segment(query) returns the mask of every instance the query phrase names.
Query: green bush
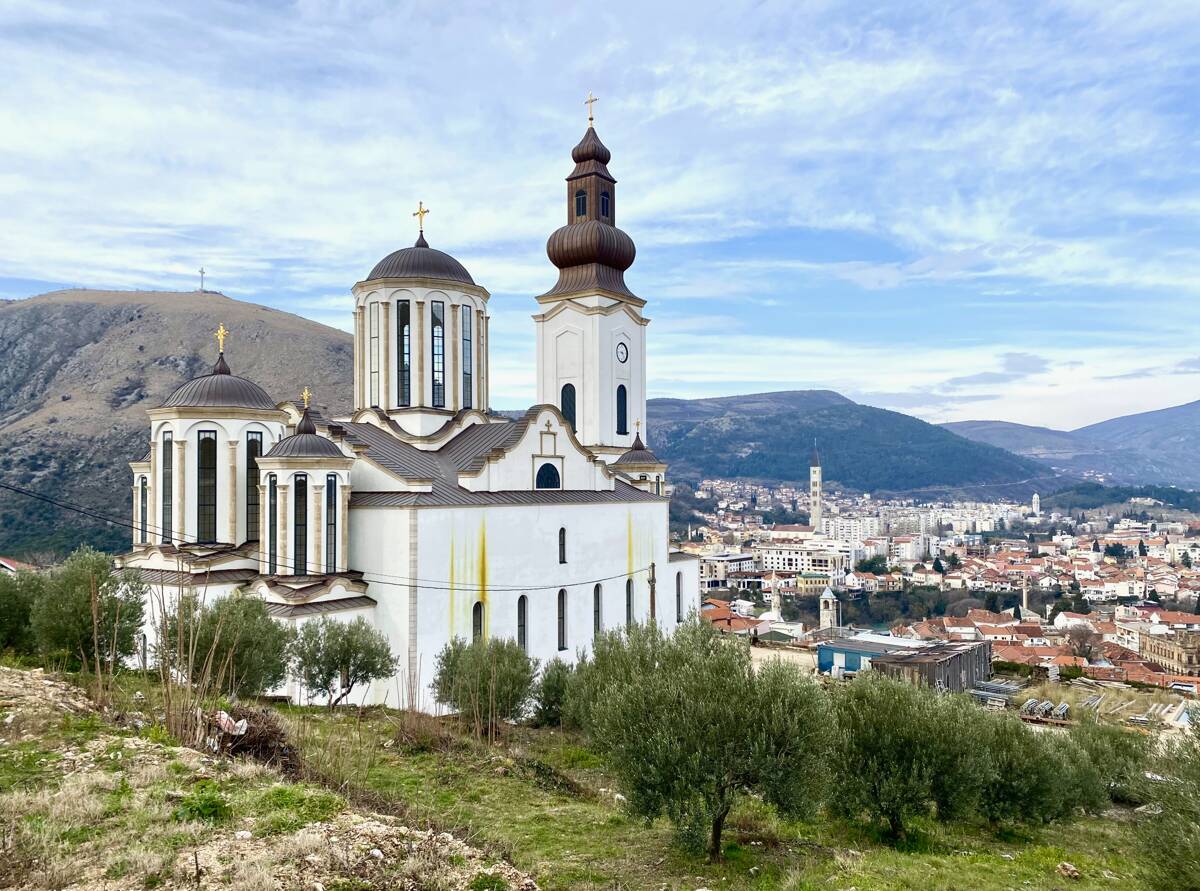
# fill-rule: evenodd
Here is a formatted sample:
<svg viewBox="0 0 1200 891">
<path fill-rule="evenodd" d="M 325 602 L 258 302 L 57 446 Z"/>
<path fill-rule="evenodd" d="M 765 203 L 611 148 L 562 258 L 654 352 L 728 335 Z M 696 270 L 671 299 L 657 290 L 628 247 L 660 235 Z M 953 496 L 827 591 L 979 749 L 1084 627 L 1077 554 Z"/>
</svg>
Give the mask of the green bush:
<svg viewBox="0 0 1200 891">
<path fill-rule="evenodd" d="M 346 623 L 325 616 L 305 621 L 288 647 L 289 661 L 293 671 L 310 693 L 322 696 L 331 709 L 345 699 L 355 686 L 395 675 L 398 660 L 392 656 L 387 636 L 360 617 Z"/>
<path fill-rule="evenodd" d="M 503 721 L 520 721 L 527 712 L 537 668 L 537 660 L 531 659 L 514 640 L 494 638 L 480 639 L 469 644 L 461 638 L 455 638 L 446 645 L 437 657 L 433 688 L 436 700 L 455 709 L 478 737 L 492 736 Z"/>
<path fill-rule="evenodd" d="M 118 662 L 135 654 L 144 613 L 147 587 L 136 572 L 114 570 L 111 556 L 82 545 L 59 567 L 49 573 L 31 609 L 31 625 L 38 649 L 46 661 L 65 664 L 69 668 L 94 668 L 97 653 L 102 662 Z M 93 596 L 96 610 L 93 616 Z"/>
<path fill-rule="evenodd" d="M 181 799 L 174 812 L 174 818 L 178 821 L 200 821 L 212 823 L 221 823 L 229 819 L 232 813 L 232 809 L 217 785 L 212 780 L 201 780 L 194 784 L 185 796 Z"/>
<path fill-rule="evenodd" d="M 162 619 L 157 656 L 173 665 L 191 653 L 193 678 L 208 666 L 216 692 L 244 697 L 261 694 L 279 686 L 286 678 L 288 649 L 294 636 L 291 629 L 271 617 L 263 600 L 255 595 L 234 594 L 202 604 L 194 595 L 183 595 Z"/>
<path fill-rule="evenodd" d="M 1071 730 L 1071 736 L 1085 752 L 1100 774 L 1103 785 L 1112 799 L 1120 803 L 1141 804 L 1145 784 L 1144 775 L 1150 752 L 1150 737 L 1118 726 L 1101 724 L 1093 718 L 1087 716 Z"/>
<path fill-rule="evenodd" d="M 536 727 L 556 727 L 564 724 L 564 708 L 570 683 L 574 670 L 572 666 L 556 658 L 547 663 L 543 668 L 534 690 L 534 704 L 532 722 Z"/>
<path fill-rule="evenodd" d="M 1166 891 L 1195 891 L 1200 888 L 1200 847 L 1197 843 L 1196 827 L 1200 825 L 1200 715 L 1193 711 L 1192 729 L 1186 737 L 1165 744 L 1153 763 L 1153 773 L 1159 778 L 1145 785 L 1148 810 L 1135 824 L 1135 836 L 1147 886 Z"/>
<path fill-rule="evenodd" d="M 0 574 L 0 652 L 9 651 L 18 655 L 31 655 L 35 648 L 35 639 L 31 622 L 31 615 L 35 602 L 41 597 L 46 581 L 44 576 L 30 572 L 19 572 L 14 575 Z"/>
<path fill-rule="evenodd" d="M 826 788 L 828 757 L 833 739 L 833 717 L 826 693 L 794 665 L 775 660 L 754 671 L 747 641 L 726 637 L 699 620 L 683 624 L 668 638 L 655 626 L 633 626 L 624 634 L 605 635 L 597 642 L 595 658 L 582 669 L 582 679 L 570 685 L 571 694 L 586 698 L 586 730 L 597 749 L 603 753 L 627 795 L 631 811 L 649 820 L 666 814 L 686 843 L 706 847 L 710 860 L 721 859 L 723 826 L 737 798 L 755 793 L 785 816 L 803 816 L 818 804 Z M 635 666 L 652 666 L 652 670 L 630 670 Z"/>
</svg>

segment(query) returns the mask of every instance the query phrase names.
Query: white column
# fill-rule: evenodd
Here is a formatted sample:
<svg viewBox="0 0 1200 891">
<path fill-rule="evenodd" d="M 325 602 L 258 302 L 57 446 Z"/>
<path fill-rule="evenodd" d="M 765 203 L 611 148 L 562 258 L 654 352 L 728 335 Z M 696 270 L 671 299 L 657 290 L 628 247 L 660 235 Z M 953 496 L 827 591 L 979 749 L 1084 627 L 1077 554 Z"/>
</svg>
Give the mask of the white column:
<svg viewBox="0 0 1200 891">
<path fill-rule="evenodd" d="M 349 529 L 349 512 L 351 493 L 349 484 L 341 484 L 340 489 L 340 511 L 339 522 L 340 548 L 337 561 L 337 567 L 341 572 L 349 568 L 349 544 L 350 540 Z"/>
<path fill-rule="evenodd" d="M 238 484 L 237 461 L 238 440 L 228 440 L 227 444 L 228 450 L 228 499 L 226 525 L 226 541 L 234 545 L 239 544 L 237 530 L 238 508 Z"/>
<path fill-rule="evenodd" d="M 451 340 L 450 361 L 448 371 L 452 378 L 449 382 L 450 409 L 454 412 L 458 410 L 461 404 L 460 396 L 462 381 L 460 348 L 461 350 L 461 339 L 459 335 L 459 312 L 460 308 L 458 304 L 452 304 L 450 308 L 451 313 L 450 336 Z"/>
<path fill-rule="evenodd" d="M 354 387 L 354 407 L 356 411 L 366 405 L 365 391 L 365 376 L 363 370 L 366 348 L 364 333 L 364 308 L 360 306 L 354 310 L 355 330 L 353 365 Z"/>
<path fill-rule="evenodd" d="M 479 343 L 478 347 L 481 353 L 481 373 L 479 390 L 480 396 L 480 409 L 486 412 L 489 407 L 490 389 L 489 373 L 490 369 L 490 361 L 488 357 L 489 323 L 490 317 L 479 313 L 482 317 Z"/>
<path fill-rule="evenodd" d="M 259 483 L 258 487 L 259 497 L 259 557 L 260 573 L 265 574 L 269 573 L 269 551 L 270 547 L 269 534 L 270 529 L 269 522 L 269 512 L 268 487 Z"/>
<path fill-rule="evenodd" d="M 314 546 L 312 550 L 315 559 L 311 563 L 317 574 L 322 574 L 324 570 L 323 549 L 324 538 L 323 517 L 323 499 L 324 485 L 314 485 L 312 489 L 311 502 L 311 509 Z"/>
<path fill-rule="evenodd" d="M 159 489 L 158 482 L 158 442 L 150 442 L 150 471 L 148 475 L 148 541 L 152 542 L 160 540 L 159 530 L 156 523 L 157 511 L 156 497 Z"/>
<path fill-rule="evenodd" d="M 185 542 L 189 540 L 186 524 L 186 510 L 185 495 L 186 491 L 187 443 L 185 439 L 174 440 L 175 454 L 173 472 L 173 500 L 175 515 L 172 535 L 175 542 Z"/>
<path fill-rule="evenodd" d="M 132 488 L 133 496 L 133 506 L 132 515 L 133 519 L 132 542 L 132 546 L 135 548 L 141 544 L 140 537 L 141 522 L 140 511 L 139 482 L 140 475 L 135 474 L 134 479 L 134 484 Z"/>
<path fill-rule="evenodd" d="M 425 400 L 425 308 L 426 302 L 418 299 L 415 303 L 416 312 L 414 321 L 416 332 L 415 342 L 416 358 L 416 398 L 412 404 L 423 407 L 427 404 Z"/>
<path fill-rule="evenodd" d="M 288 554 L 288 536 L 287 532 L 288 504 L 288 485 L 277 485 L 278 533 L 278 545 L 277 549 L 279 574 L 289 574 L 287 558 Z"/>
</svg>

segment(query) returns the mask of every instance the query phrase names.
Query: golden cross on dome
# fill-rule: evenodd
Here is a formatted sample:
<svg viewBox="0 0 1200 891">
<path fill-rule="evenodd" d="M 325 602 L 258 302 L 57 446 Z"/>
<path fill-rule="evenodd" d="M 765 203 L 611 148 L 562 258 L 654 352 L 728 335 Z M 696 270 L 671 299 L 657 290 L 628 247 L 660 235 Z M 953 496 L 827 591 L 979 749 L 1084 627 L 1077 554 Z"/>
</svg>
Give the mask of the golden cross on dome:
<svg viewBox="0 0 1200 891">
<path fill-rule="evenodd" d="M 424 216 L 431 212 L 431 211 L 423 206 L 423 202 L 419 201 L 418 210 L 411 215 L 418 218 L 419 224 L 419 229 L 423 234 L 423 224 Z"/>
<path fill-rule="evenodd" d="M 588 122 L 590 127 L 594 121 L 593 112 L 593 105 L 598 99 L 592 95 L 592 91 L 589 91 L 587 99 L 584 100 L 584 104 L 588 106 Z"/>
<path fill-rule="evenodd" d="M 638 420 L 635 421 L 635 428 L 636 432 L 640 434 L 640 426 L 641 422 L 639 418 Z"/>
<path fill-rule="evenodd" d="M 309 406 L 311 397 L 313 395 L 309 388 L 306 386 L 302 392 L 301 397 L 303 401 L 304 408 L 308 410 Z"/>
<path fill-rule="evenodd" d="M 214 335 L 218 341 L 219 351 L 223 353 L 225 339 L 229 333 L 222 322 L 214 333 Z"/>
</svg>

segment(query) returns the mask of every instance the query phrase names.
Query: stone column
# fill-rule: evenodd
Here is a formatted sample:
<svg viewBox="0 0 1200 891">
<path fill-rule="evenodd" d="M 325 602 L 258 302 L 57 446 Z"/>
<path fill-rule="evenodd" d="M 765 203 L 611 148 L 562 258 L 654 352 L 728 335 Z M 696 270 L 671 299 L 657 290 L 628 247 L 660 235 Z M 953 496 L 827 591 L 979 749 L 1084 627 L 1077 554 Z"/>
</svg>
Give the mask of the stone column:
<svg viewBox="0 0 1200 891">
<path fill-rule="evenodd" d="M 391 339 L 390 310 L 390 302 L 383 302 L 381 306 L 380 337 L 379 341 L 381 354 L 379 358 L 381 373 L 381 407 L 386 411 L 392 407 L 390 396 L 390 381 L 391 377 L 390 366 Z"/>
<path fill-rule="evenodd" d="M 480 341 L 478 347 L 481 354 L 481 370 L 479 390 L 480 396 L 480 409 L 486 412 L 489 406 L 490 388 L 489 374 L 490 368 L 490 362 L 488 358 L 488 344 L 489 336 L 488 331 L 490 317 L 480 313 L 481 319 Z"/>
<path fill-rule="evenodd" d="M 364 333 L 364 309 L 361 305 L 354 309 L 354 323 L 355 327 L 353 365 L 354 389 L 354 409 L 357 410 L 363 407 L 366 403 L 364 392 L 365 385 L 363 367 L 366 347 Z"/>
<path fill-rule="evenodd" d="M 187 442 L 184 438 L 174 441 L 175 451 L 173 473 L 173 500 L 175 516 L 172 536 L 175 542 L 187 542 L 188 538 L 185 522 L 187 514 L 185 500 L 186 489 L 187 451 Z"/>
<path fill-rule="evenodd" d="M 290 574 L 287 557 L 288 553 L 287 519 L 288 515 L 288 485 L 277 484 L 278 536 L 277 558 L 279 574 Z"/>
<path fill-rule="evenodd" d="M 422 300 L 415 301 L 416 314 L 413 320 L 415 329 L 416 374 L 415 389 L 416 397 L 413 404 L 422 407 L 426 405 L 425 396 L 425 310 L 426 302 Z"/>
<path fill-rule="evenodd" d="M 449 371 L 453 378 L 448 388 L 450 396 L 450 407 L 451 411 L 457 411 L 461 405 L 460 396 L 462 380 L 460 348 L 461 348 L 461 339 L 459 335 L 459 314 L 460 308 L 458 304 L 452 304 L 450 308 L 451 314 L 450 335 L 451 343 Z"/>
<path fill-rule="evenodd" d="M 238 483 L 237 460 L 238 440 L 228 440 L 227 444 L 228 450 L 228 502 L 226 524 L 228 542 L 234 545 L 239 544 L 237 529 L 238 525 Z"/>
<path fill-rule="evenodd" d="M 148 475 L 148 541 L 157 541 L 161 540 L 160 531 L 156 523 L 157 513 L 157 502 L 159 465 L 157 460 L 158 450 L 158 442 L 150 442 L 150 471 Z"/>
<path fill-rule="evenodd" d="M 135 474 L 132 488 L 133 494 L 133 507 L 132 514 L 133 518 L 132 545 L 135 548 L 141 544 L 140 533 L 141 528 L 139 486 L 140 474 Z"/>
<path fill-rule="evenodd" d="M 258 487 L 259 497 L 259 557 L 260 573 L 265 574 L 269 573 L 269 553 L 270 545 L 269 534 L 270 530 L 269 521 L 269 494 L 268 487 L 260 483 Z"/>
<path fill-rule="evenodd" d="M 350 541 L 349 528 L 349 515 L 351 492 L 349 484 L 342 484 L 340 488 L 340 510 L 339 523 L 340 551 L 337 557 L 337 567 L 341 572 L 349 568 L 349 545 Z"/>
<path fill-rule="evenodd" d="M 324 540 L 323 513 L 323 499 L 324 485 L 313 485 L 311 489 L 311 515 L 312 519 L 310 526 L 313 533 L 314 546 L 312 550 L 314 558 L 311 562 L 317 574 L 324 574 L 323 548 Z"/>
</svg>

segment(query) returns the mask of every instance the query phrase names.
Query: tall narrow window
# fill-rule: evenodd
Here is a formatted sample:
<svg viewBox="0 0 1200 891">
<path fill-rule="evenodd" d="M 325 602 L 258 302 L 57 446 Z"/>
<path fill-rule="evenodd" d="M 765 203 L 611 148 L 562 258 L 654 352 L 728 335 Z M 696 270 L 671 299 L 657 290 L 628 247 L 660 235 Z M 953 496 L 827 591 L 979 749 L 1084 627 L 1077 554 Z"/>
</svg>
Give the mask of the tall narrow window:
<svg viewBox="0 0 1200 891">
<path fill-rule="evenodd" d="M 593 609 L 594 615 L 593 619 L 594 631 L 594 637 L 598 637 L 602 632 L 603 628 L 602 605 L 602 586 L 599 584 L 595 584 L 593 595 L 594 602 Z"/>
<path fill-rule="evenodd" d="M 274 576 L 278 571 L 278 501 L 277 478 L 275 474 L 270 474 L 268 478 L 268 507 L 267 525 L 268 535 L 268 573 Z"/>
<path fill-rule="evenodd" d="M 628 579 L 626 585 L 626 623 L 627 627 L 633 625 L 634 621 L 634 587 L 632 579 Z"/>
<path fill-rule="evenodd" d="M 445 407 L 445 370 L 444 303 L 439 301 L 431 302 L 432 332 L 431 344 L 432 360 L 432 406 L 438 408 Z"/>
<path fill-rule="evenodd" d="M 566 532 L 565 528 L 560 528 L 558 535 L 558 561 L 561 565 L 567 563 L 566 550 Z"/>
<path fill-rule="evenodd" d="M 567 597 L 565 589 L 560 589 L 557 596 L 557 620 L 558 650 L 563 651 L 567 649 L 567 627 L 566 604 Z"/>
<path fill-rule="evenodd" d="M 624 384 L 617 386 L 616 397 L 616 431 L 618 435 L 626 435 L 628 432 L 627 389 Z"/>
<path fill-rule="evenodd" d="M 326 560 L 325 573 L 330 574 L 337 572 L 337 553 L 338 489 L 338 477 L 334 474 L 328 474 L 326 479 L 325 494 L 325 556 Z"/>
<path fill-rule="evenodd" d="M 464 304 L 462 308 L 462 408 L 467 409 L 472 408 L 473 404 L 473 346 L 472 339 L 473 317 L 472 308 Z"/>
<path fill-rule="evenodd" d="M 307 575 L 307 476 L 303 474 L 296 474 L 293 479 L 294 500 L 293 505 L 294 572 L 298 575 Z"/>
<path fill-rule="evenodd" d="M 586 216 L 587 212 L 587 196 L 585 191 L 581 189 L 576 191 L 574 198 L 575 202 L 575 215 L 578 217 Z"/>
<path fill-rule="evenodd" d="M 217 431 L 203 430 L 198 432 L 197 512 L 197 541 L 207 543 L 216 542 L 217 535 Z"/>
<path fill-rule="evenodd" d="M 540 467 L 537 473 L 535 484 L 536 489 L 557 489 L 561 487 L 561 480 L 560 475 L 556 467 L 552 464 L 547 462 Z"/>
<path fill-rule="evenodd" d="M 409 406 L 411 402 L 411 322 L 410 301 L 402 300 L 397 303 L 397 352 L 398 356 L 397 371 L 398 375 L 397 389 L 400 406 Z"/>
<path fill-rule="evenodd" d="M 472 642 L 482 640 L 483 634 L 483 614 L 484 608 L 482 602 L 476 601 L 472 609 Z"/>
<path fill-rule="evenodd" d="M 517 642 L 523 651 L 527 651 L 527 596 L 523 594 L 518 598 L 517 607 Z"/>
<path fill-rule="evenodd" d="M 369 398 L 371 406 L 378 406 L 380 401 L 380 305 L 377 301 L 370 304 L 368 308 L 369 322 L 369 341 L 368 350 L 369 372 Z"/>
<path fill-rule="evenodd" d="M 676 619 L 676 623 L 682 623 L 684 616 L 683 612 L 682 589 L 682 572 L 677 572 L 675 579 Z"/>
<path fill-rule="evenodd" d="M 139 540 L 142 545 L 148 543 L 148 521 L 147 516 L 149 503 L 148 494 L 148 482 L 145 476 L 139 477 Z"/>
<path fill-rule="evenodd" d="M 245 525 L 247 541 L 258 541 L 260 537 L 260 511 L 258 458 L 262 456 L 263 438 L 262 432 L 252 431 L 247 433 L 246 444 L 245 468 L 246 502 Z"/>
<path fill-rule="evenodd" d="M 162 435 L 162 449 L 160 459 L 160 483 L 162 491 L 161 500 L 162 514 L 160 519 L 161 537 L 162 543 L 166 544 L 172 542 L 173 532 L 173 434 L 169 431 L 164 431 Z"/>
<path fill-rule="evenodd" d="M 561 412 L 567 422 L 574 432 L 576 424 L 576 391 L 573 384 L 564 384 L 561 390 L 560 406 Z"/>
<path fill-rule="evenodd" d="M 609 220 L 611 213 L 611 201 L 609 191 L 602 191 L 600 197 L 600 216 L 602 219 Z"/>
</svg>

